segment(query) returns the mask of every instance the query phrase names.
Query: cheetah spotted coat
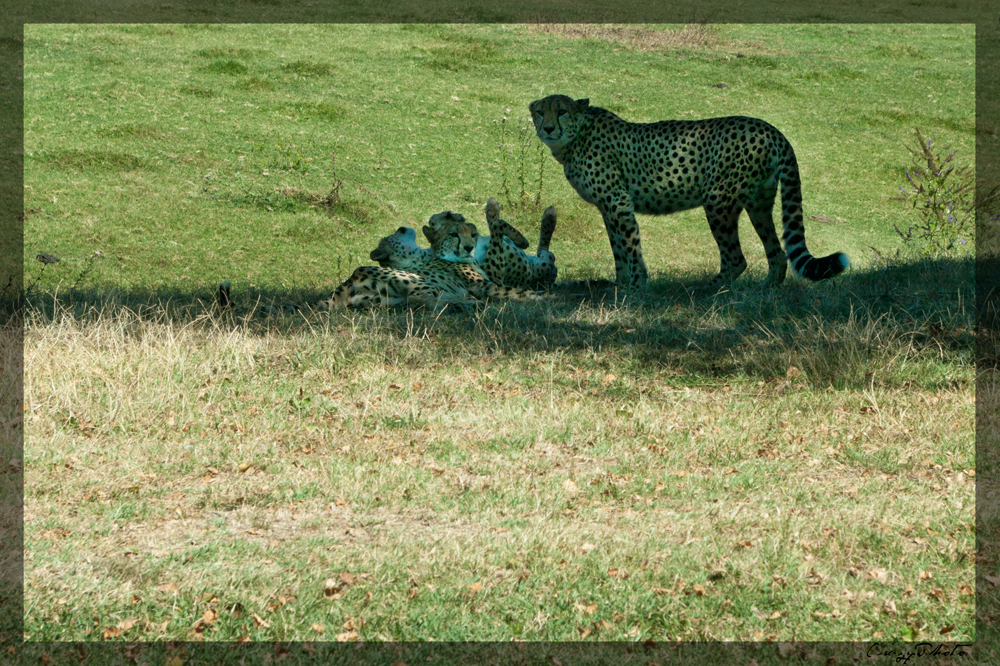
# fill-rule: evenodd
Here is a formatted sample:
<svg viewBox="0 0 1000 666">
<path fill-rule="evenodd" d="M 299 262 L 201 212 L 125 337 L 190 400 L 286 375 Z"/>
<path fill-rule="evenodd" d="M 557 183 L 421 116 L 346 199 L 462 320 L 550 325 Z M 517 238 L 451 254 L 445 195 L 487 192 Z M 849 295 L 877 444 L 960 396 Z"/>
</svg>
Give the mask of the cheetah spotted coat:
<svg viewBox="0 0 1000 666">
<path fill-rule="evenodd" d="M 729 117 L 690 121 L 668 120 L 651 123 L 629 123 L 607 110 L 589 106 L 589 100 L 553 95 L 529 104 L 537 135 L 563 166 L 566 178 L 584 200 L 595 205 L 601 213 L 610 240 L 619 286 L 643 286 L 648 279 L 635 214 L 666 214 L 703 206 L 720 253 L 720 271 L 713 285 L 733 280 L 747 268 L 738 235 L 737 222 L 741 210 L 745 210 L 764 246 L 769 265 L 768 284 L 782 283 L 789 260 L 796 274 L 814 281 L 832 277 L 850 265 L 847 256 L 839 252 L 818 259 L 806 249 L 798 165 L 791 145 L 777 129 L 762 120 L 744 117 Z M 780 182 L 784 251 L 778 238 L 771 214 Z"/>
</svg>

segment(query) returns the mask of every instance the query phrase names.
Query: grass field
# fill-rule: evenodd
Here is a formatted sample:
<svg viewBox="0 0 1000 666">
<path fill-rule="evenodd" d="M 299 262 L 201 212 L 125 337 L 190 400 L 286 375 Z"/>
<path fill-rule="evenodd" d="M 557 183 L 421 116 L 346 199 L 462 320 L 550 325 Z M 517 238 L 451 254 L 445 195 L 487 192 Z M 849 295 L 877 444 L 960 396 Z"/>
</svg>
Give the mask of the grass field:
<svg viewBox="0 0 1000 666">
<path fill-rule="evenodd" d="M 974 639 L 975 454 L 972 256 L 917 256 L 894 232 L 917 221 L 899 195 L 914 127 L 974 163 L 973 29 L 965 26 L 297 26 L 25 26 L 25 277 L 30 303 L 25 330 L 25 634 L 29 640 L 959 640 Z M 791 139 L 802 171 L 807 237 L 813 255 L 847 251 L 853 269 L 829 283 L 761 287 L 767 260 L 743 217 L 749 271 L 730 289 L 715 295 L 696 288 L 718 270 L 718 252 L 700 211 L 640 220 L 651 284 L 645 293 L 541 305 L 492 304 L 467 312 L 359 312 L 257 318 L 252 303 L 325 297 L 391 231 L 451 208 L 485 228 L 482 210 L 489 195 L 533 242 L 543 208 L 555 204 L 560 220 L 552 245 L 563 278 L 613 277 L 613 263 L 598 211 L 580 201 L 527 126 L 528 102 L 558 91 L 638 121 L 739 114 L 765 118 Z M 232 280 L 237 311 L 219 315 L 211 299 L 220 280 Z M 43 267 L 39 252 L 62 258 Z"/>
</svg>

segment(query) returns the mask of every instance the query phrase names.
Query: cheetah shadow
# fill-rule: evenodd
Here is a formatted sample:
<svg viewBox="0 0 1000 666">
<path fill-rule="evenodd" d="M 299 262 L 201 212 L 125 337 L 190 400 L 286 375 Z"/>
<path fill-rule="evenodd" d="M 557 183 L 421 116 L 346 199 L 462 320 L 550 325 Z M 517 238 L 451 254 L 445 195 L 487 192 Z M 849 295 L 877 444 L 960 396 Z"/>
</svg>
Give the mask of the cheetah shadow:
<svg viewBox="0 0 1000 666">
<path fill-rule="evenodd" d="M 33 294 L 27 302 L 39 321 L 51 320 L 58 311 L 79 319 L 122 316 L 166 322 L 205 321 L 222 328 L 238 328 L 253 336 L 320 325 L 395 337 L 429 337 L 434 341 L 422 351 L 429 357 L 480 359 L 484 354 L 529 355 L 540 353 L 589 351 L 627 361 L 638 370 L 661 370 L 720 378 L 748 375 L 769 379 L 783 377 L 792 365 L 818 376 L 837 374 L 837 360 L 866 355 L 875 373 L 881 360 L 899 354 L 933 353 L 958 357 L 975 354 L 975 262 L 971 259 L 922 259 L 910 261 L 883 261 L 817 284 L 790 278 L 777 288 L 766 287 L 753 271 L 722 290 L 707 290 L 705 280 L 655 273 L 643 293 L 606 289 L 574 294 L 545 303 L 493 302 L 465 307 L 448 306 L 441 312 L 418 310 L 299 312 L 261 317 L 261 306 L 289 303 L 315 304 L 332 294 L 333 285 L 289 289 L 259 288 L 233 282 L 230 308 L 219 308 L 217 284 L 192 289 L 168 288 L 122 290 L 93 287 L 62 294 Z"/>
</svg>

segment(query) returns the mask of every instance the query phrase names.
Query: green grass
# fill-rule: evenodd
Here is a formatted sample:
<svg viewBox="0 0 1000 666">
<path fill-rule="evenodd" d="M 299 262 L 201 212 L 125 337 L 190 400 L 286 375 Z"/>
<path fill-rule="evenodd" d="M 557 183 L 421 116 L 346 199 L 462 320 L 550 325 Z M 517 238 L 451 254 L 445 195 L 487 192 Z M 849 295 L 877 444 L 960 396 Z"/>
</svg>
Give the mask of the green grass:
<svg viewBox="0 0 1000 666">
<path fill-rule="evenodd" d="M 35 254 L 48 251 L 68 260 L 46 272 L 44 287 L 52 288 L 74 270 L 73 262 L 100 248 L 106 256 L 91 277 L 97 284 L 187 287 L 231 278 L 236 288 L 339 283 L 353 267 L 329 258 L 367 254 L 381 236 L 400 225 L 417 226 L 435 212 L 452 208 L 481 223 L 486 197 L 502 194 L 504 176 L 493 121 L 526 119 L 528 102 L 553 91 L 583 96 L 634 121 L 741 114 L 764 118 L 783 131 L 795 147 L 802 171 L 806 213 L 836 222 L 807 221 L 808 240 L 815 255 L 844 250 L 863 268 L 871 263 L 868 245 L 887 251 L 898 245 L 891 225 L 905 228 L 911 212 L 894 200 L 908 158 L 902 147 L 917 125 L 937 142 L 950 143 L 970 164 L 974 158 L 972 30 L 959 26 L 718 26 L 697 31 L 619 32 L 576 38 L 521 26 L 228 26 L 211 32 L 181 25 L 167 33 L 152 26 L 33 27 L 26 35 L 25 96 L 26 209 L 37 210 L 25 223 L 29 282 Z M 564 276 L 613 273 L 600 215 L 572 191 L 550 156 L 542 168 L 542 199 L 560 211 L 554 246 Z M 699 211 L 641 221 L 647 261 L 653 271 L 675 269 L 699 277 L 718 261 L 710 233 Z M 278 199 L 290 188 L 323 197 L 338 179 L 345 179 L 342 211 L 269 203 L 233 208 L 248 193 Z M 509 212 L 531 239 L 537 231 L 538 211 Z M 283 238 L 271 232 L 283 226 L 314 227 L 311 237 Z M 751 261 L 764 261 L 756 236 L 746 231 L 744 245 Z M 90 66 L 86 59 L 97 53 L 129 65 Z M 529 189 L 535 192 L 535 155 L 529 156 Z M 901 44 L 935 56 L 915 59 Z"/>
<path fill-rule="evenodd" d="M 495 640 L 968 640 L 974 637 L 973 265 L 970 257 L 915 259 L 892 229 L 913 223 L 913 211 L 897 199 L 914 127 L 974 160 L 973 31 L 963 26 L 527 26 L 501 25 L 177 26 L 26 26 L 25 35 L 25 255 L 29 305 L 25 330 L 25 632 L 30 640 Z M 651 280 L 648 291 L 601 300 L 489 305 L 463 311 L 308 314 L 263 319 L 250 314 L 257 303 L 319 300 L 362 263 L 381 236 L 450 208 L 481 224 L 489 195 L 533 241 L 544 206 L 556 205 L 560 220 L 552 244 L 562 278 L 611 277 L 614 267 L 598 212 L 578 198 L 525 123 L 528 102 L 554 91 L 584 97 L 633 121 L 740 114 L 764 118 L 790 137 L 802 172 L 809 245 L 815 255 L 845 250 L 855 267 L 831 282 L 762 288 L 767 262 L 748 224 L 743 244 L 751 267 L 729 290 L 713 295 L 698 288 L 718 269 L 718 253 L 699 211 L 640 221 Z M 236 311 L 220 315 L 211 304 L 219 281 L 232 280 Z M 43 267 L 34 257 L 43 251 L 63 260 Z"/>
</svg>

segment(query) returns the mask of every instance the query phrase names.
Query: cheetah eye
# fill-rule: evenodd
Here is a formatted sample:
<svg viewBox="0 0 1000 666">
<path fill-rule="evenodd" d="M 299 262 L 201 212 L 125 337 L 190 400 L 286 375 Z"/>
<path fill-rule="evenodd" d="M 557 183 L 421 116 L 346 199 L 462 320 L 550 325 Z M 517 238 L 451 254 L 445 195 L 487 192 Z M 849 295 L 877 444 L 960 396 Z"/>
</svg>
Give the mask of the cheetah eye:
<svg viewBox="0 0 1000 666">
<path fill-rule="evenodd" d="M 561 117 L 567 113 L 567 110 L 563 109 L 560 109 L 557 114 L 557 116 Z"/>
</svg>

